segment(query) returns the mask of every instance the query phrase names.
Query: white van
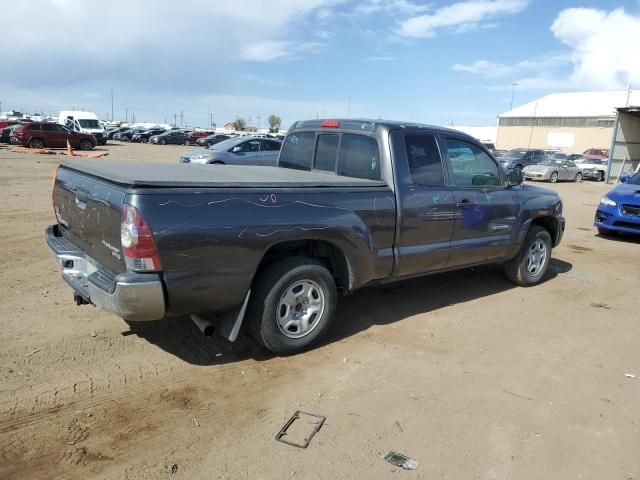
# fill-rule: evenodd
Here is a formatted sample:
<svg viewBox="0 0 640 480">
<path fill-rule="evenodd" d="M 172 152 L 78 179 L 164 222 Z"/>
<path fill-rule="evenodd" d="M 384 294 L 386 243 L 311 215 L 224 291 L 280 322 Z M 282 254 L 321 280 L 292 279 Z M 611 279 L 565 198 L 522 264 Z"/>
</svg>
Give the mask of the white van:
<svg viewBox="0 0 640 480">
<path fill-rule="evenodd" d="M 94 112 L 78 111 L 61 111 L 58 119 L 58 123 L 72 130 L 83 133 L 92 134 L 96 139 L 98 144 L 105 145 L 107 141 L 103 124 L 102 124 Z"/>
</svg>

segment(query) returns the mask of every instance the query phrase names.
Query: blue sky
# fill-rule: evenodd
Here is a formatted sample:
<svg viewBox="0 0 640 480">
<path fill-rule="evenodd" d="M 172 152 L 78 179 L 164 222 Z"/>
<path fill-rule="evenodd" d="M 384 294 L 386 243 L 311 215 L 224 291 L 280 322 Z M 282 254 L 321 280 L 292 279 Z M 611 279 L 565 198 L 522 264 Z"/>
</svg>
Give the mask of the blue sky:
<svg viewBox="0 0 640 480">
<path fill-rule="evenodd" d="M 351 116 L 410 120 L 436 124 L 479 125 L 495 123 L 496 115 L 509 109 L 513 82 L 517 82 L 514 106 L 551 92 L 565 91 L 640 88 L 640 63 L 636 54 L 640 39 L 640 1 L 490 0 L 445 1 L 395 0 L 240 0 L 225 3 L 200 0 L 128 2 L 124 0 L 96 3 L 79 0 L 19 0 L 3 13 L 3 38 L 21 38 L 10 48 L 4 48 L 0 71 L 0 99 L 3 109 L 52 112 L 75 107 L 98 112 L 99 117 L 111 116 L 110 88 L 115 91 L 115 118 L 121 119 L 135 111 L 137 121 L 170 122 L 182 110 L 186 124 L 205 127 L 211 112 L 219 125 L 240 116 L 255 124 L 273 113 L 282 117 L 284 126 L 303 118 L 347 116 L 348 107 Z"/>
</svg>

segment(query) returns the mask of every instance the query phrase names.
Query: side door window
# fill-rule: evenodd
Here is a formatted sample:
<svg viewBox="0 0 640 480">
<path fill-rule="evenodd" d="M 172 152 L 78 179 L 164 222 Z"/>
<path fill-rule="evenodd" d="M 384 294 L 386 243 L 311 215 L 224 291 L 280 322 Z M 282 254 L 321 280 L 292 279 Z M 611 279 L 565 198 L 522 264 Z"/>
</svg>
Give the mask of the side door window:
<svg viewBox="0 0 640 480">
<path fill-rule="evenodd" d="M 500 187 L 502 183 L 497 163 L 488 155 L 477 146 L 471 143 L 461 140 L 448 137 L 446 141 L 447 145 L 448 155 L 452 170 L 454 183 L 459 187 Z"/>
<path fill-rule="evenodd" d="M 443 167 L 439 151 L 434 136 L 430 134 L 405 135 L 405 145 L 407 153 L 408 163 L 412 182 L 419 185 L 436 187 L 444 185 L 444 174 Z"/>
<path fill-rule="evenodd" d="M 280 148 L 280 143 L 267 140 L 262 140 L 260 143 L 261 164 L 267 166 L 275 166 Z"/>
</svg>

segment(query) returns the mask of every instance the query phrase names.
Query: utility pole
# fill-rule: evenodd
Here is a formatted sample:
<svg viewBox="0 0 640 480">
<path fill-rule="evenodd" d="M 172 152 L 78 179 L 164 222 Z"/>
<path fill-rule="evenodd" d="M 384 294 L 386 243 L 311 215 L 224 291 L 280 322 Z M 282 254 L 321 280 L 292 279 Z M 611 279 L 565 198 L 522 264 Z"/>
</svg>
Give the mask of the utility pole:
<svg viewBox="0 0 640 480">
<path fill-rule="evenodd" d="M 350 116 L 350 110 L 351 96 L 348 97 L 347 113 L 347 117 L 349 120 Z"/>
<path fill-rule="evenodd" d="M 114 97 L 113 88 L 111 88 L 111 120 L 113 123 L 114 119 Z"/>
<path fill-rule="evenodd" d="M 180 112 L 181 127 L 183 127 L 183 121 L 184 117 L 182 109 Z"/>
<path fill-rule="evenodd" d="M 211 129 L 213 126 L 213 115 L 212 113 L 208 114 L 210 115 L 210 121 L 209 125 Z"/>
<path fill-rule="evenodd" d="M 128 109 L 129 108 L 125 107 L 125 123 L 128 123 Z"/>
<path fill-rule="evenodd" d="M 514 109 L 513 108 L 514 97 L 515 91 L 515 87 L 519 85 L 517 82 L 513 82 L 512 85 L 512 93 L 510 105 L 510 110 Z"/>
<path fill-rule="evenodd" d="M 177 127 L 177 113 L 174 113 L 174 127 Z"/>
<path fill-rule="evenodd" d="M 262 118 L 260 114 L 260 112 L 257 117 L 258 126 L 257 127 L 257 128 L 259 132 L 261 122 L 261 118 Z"/>
</svg>

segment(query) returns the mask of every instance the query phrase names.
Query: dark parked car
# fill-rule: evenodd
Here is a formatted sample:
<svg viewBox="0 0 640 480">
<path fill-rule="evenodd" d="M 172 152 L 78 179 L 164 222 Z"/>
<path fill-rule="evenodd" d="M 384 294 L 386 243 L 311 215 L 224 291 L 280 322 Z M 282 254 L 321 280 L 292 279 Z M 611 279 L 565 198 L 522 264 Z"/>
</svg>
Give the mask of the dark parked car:
<svg viewBox="0 0 640 480">
<path fill-rule="evenodd" d="M 165 129 L 151 129 L 135 134 L 134 134 L 131 141 L 139 143 L 148 143 L 150 137 L 155 135 L 159 135 L 165 132 Z"/>
<path fill-rule="evenodd" d="M 145 129 L 137 127 L 135 128 L 130 128 L 115 134 L 112 139 L 126 142 L 131 142 L 134 135 L 139 134 L 145 131 Z"/>
<path fill-rule="evenodd" d="M 14 131 L 13 135 L 19 144 L 26 147 L 35 148 L 65 148 L 68 141 L 72 148 L 83 150 L 92 150 L 97 144 L 97 140 L 93 135 L 72 131 L 61 125 L 53 123 L 33 122 L 22 126 Z"/>
<path fill-rule="evenodd" d="M 528 165 L 538 164 L 546 158 L 544 151 L 536 149 L 523 149 L 513 149 L 500 156 L 499 160 L 503 167 L 507 170 L 517 169 L 521 170 Z"/>
<path fill-rule="evenodd" d="M 115 135 L 130 129 L 130 127 L 116 127 L 114 128 L 108 129 L 105 133 L 105 137 L 108 139 L 114 139 Z"/>
<path fill-rule="evenodd" d="M 232 135 L 218 134 L 213 134 L 199 139 L 195 142 L 199 145 L 208 148 L 224 140 L 232 138 Z"/>
<path fill-rule="evenodd" d="M 171 130 L 158 135 L 152 136 L 148 139 L 150 143 L 165 145 L 166 144 L 182 144 L 189 145 L 188 134 L 183 131 L 177 130 Z"/>
<path fill-rule="evenodd" d="M 283 143 L 277 167 L 196 165 L 67 161 L 58 168 L 52 195 L 57 222 L 46 229 L 45 238 L 78 305 L 92 303 L 131 322 L 189 315 L 205 334 L 214 330 L 233 341 L 242 327 L 265 348 L 280 354 L 302 351 L 320 340 L 330 327 L 340 294 L 347 294 L 364 286 L 494 262 L 503 264 L 508 279 L 527 287 L 541 282 L 551 261 L 551 251 L 561 240 L 564 229 L 561 200 L 556 192 L 524 183 L 520 170 L 507 173 L 477 140 L 458 131 L 425 125 L 371 120 L 313 120 L 294 123 Z"/>
</svg>

